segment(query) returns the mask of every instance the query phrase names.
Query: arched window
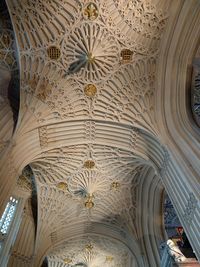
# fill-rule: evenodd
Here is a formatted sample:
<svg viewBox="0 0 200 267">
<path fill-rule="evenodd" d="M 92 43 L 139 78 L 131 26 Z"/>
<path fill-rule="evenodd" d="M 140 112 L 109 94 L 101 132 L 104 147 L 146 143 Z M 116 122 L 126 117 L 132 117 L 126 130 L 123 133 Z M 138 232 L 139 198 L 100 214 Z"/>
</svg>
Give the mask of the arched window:
<svg viewBox="0 0 200 267">
<path fill-rule="evenodd" d="M 1 235 L 3 235 L 7 234 L 15 213 L 18 201 L 18 200 L 11 196 L 10 199 L 10 200 L 7 204 L 3 214 L 0 220 L 0 231 Z"/>
<path fill-rule="evenodd" d="M 2 252 L 8 238 L 8 234 L 9 234 L 10 227 L 14 218 L 14 217 L 16 210 L 18 202 L 18 200 L 12 196 L 11 195 L 9 202 L 8 202 L 4 211 L 0 219 L 0 256 Z"/>
<path fill-rule="evenodd" d="M 21 217 L 23 209 L 23 204 L 21 200 L 16 198 L 13 196 L 11 196 L 0 219 L 0 266 L 7 266 L 8 257 L 10 252 L 10 248 L 13 244 L 15 240 L 19 227 L 21 221 Z"/>
</svg>

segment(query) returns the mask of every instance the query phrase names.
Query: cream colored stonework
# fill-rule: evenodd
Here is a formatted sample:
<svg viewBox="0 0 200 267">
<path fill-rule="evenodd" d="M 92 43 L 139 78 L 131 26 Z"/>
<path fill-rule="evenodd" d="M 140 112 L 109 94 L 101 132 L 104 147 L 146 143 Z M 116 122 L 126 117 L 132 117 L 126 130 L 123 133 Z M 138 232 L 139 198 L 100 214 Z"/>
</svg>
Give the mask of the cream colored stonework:
<svg viewBox="0 0 200 267">
<path fill-rule="evenodd" d="M 166 61 L 165 54 L 169 53 L 167 57 L 170 61 L 178 37 L 171 36 L 176 33 L 181 38 L 182 31 L 188 25 L 200 20 L 200 5 L 197 0 L 186 1 L 178 0 L 104 0 L 100 1 L 74 0 L 7 0 L 16 38 L 20 70 L 20 107 L 17 125 L 10 139 L 1 138 L 0 145 L 1 161 L 0 181 L 2 185 L 0 202 L 5 205 L 6 198 L 15 190 L 15 186 L 31 190 L 30 180 L 20 175 L 26 165 L 30 166 L 34 174 L 37 196 L 37 213 L 35 243 L 30 245 L 32 254 L 28 253 L 26 266 L 40 267 L 46 256 L 50 267 L 73 266 L 98 267 L 155 267 L 160 265 L 159 244 L 165 239 L 162 217 L 162 193 L 165 188 L 171 198 L 180 219 L 185 228 L 194 249 L 199 257 L 200 239 L 195 237 L 199 226 L 199 188 L 198 165 L 200 154 L 192 150 L 185 156 L 188 135 L 184 137 L 184 143 L 179 142 L 183 134 L 174 133 L 181 131 L 173 114 L 173 101 L 179 102 L 171 90 L 179 76 L 173 72 L 170 63 Z M 132 51 L 131 60 L 126 63 L 121 61 L 121 52 L 124 48 Z M 48 52 L 51 47 L 59 48 L 59 58 L 51 59 Z M 15 262 L 17 253 L 13 253 L 9 266 L 23 267 Z M 85 164 L 88 160 L 94 162 L 92 168 L 87 168 Z M 190 14 L 194 17 L 194 21 L 185 21 Z M 34 222 L 30 219 L 23 219 L 24 225 L 28 225 L 28 221 Z M 200 145 L 193 134 L 193 143 Z M 93 203 L 90 207 L 85 204 L 88 200 Z M 93 90 L 85 92 L 89 84 Z M 167 84 L 168 75 L 171 83 Z M 33 225 L 30 231 L 34 232 Z M 89 243 L 92 247 L 86 248 Z M 27 253 L 20 251 L 23 255 Z"/>
</svg>

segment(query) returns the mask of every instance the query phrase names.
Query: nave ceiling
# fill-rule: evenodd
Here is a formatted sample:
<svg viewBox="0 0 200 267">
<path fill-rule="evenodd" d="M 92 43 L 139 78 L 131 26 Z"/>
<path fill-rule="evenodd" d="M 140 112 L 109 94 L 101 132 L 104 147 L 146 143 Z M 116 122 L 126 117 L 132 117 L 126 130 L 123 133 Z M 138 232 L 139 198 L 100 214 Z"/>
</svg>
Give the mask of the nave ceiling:
<svg viewBox="0 0 200 267">
<path fill-rule="evenodd" d="M 30 166 L 34 174 L 38 199 L 38 211 L 36 251 L 40 251 L 38 262 L 40 262 L 46 251 L 50 251 L 48 257 L 50 264 L 55 260 L 69 258 L 76 264 L 83 258 L 83 266 L 98 267 L 102 265 L 102 253 L 104 261 L 108 256 L 113 259 L 104 266 L 130 266 L 130 259 L 138 263 L 126 245 L 107 236 L 111 226 L 123 235 L 123 231 L 133 239 L 141 239 L 138 208 L 141 204 L 141 195 L 142 177 L 150 173 L 149 180 L 158 183 L 158 177 L 166 164 L 167 152 L 159 142 L 159 129 L 155 120 L 156 84 L 156 74 L 161 40 L 167 21 L 170 1 L 122 0 L 83 1 L 75 0 L 6 0 L 9 10 L 16 38 L 20 73 L 20 106 L 18 119 L 12 139 L 12 144 L 8 144 L 11 162 L 21 172 L 26 165 Z M 59 230 L 77 224 L 74 231 L 80 232 L 80 239 L 76 240 L 66 234 L 68 240 L 51 250 L 52 235 L 59 235 Z M 96 237 L 84 234 L 89 224 L 104 224 L 109 228 Z M 98 251 L 87 252 L 82 248 L 89 242 L 88 237 Z M 123 59 L 122 51 L 126 49 L 131 50 L 131 58 L 127 61 Z M 79 257 L 71 259 L 71 249 Z M 78 230 L 79 223 L 83 225 L 82 230 Z M 130 254 L 129 264 L 125 255 Z"/>
<path fill-rule="evenodd" d="M 133 263 L 133 259 L 129 251 L 126 247 L 115 240 L 109 239 L 104 238 L 96 236 L 83 236 L 81 241 L 76 239 L 74 240 L 72 239 L 64 243 L 61 248 L 56 248 L 56 253 L 48 255 L 49 266 L 55 266 L 55 261 L 57 264 L 57 266 L 62 266 L 63 262 L 70 265 L 75 266 L 94 266 L 98 267 L 102 266 L 111 267 L 125 266 L 131 263 Z M 74 256 L 77 255 L 77 257 Z"/>
</svg>

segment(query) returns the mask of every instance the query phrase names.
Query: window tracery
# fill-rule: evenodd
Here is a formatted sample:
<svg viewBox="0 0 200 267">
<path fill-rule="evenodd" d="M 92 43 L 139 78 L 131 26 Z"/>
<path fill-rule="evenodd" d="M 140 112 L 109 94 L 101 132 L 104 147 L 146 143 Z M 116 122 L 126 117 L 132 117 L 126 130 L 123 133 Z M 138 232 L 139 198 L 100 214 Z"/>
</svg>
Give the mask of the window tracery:
<svg viewBox="0 0 200 267">
<path fill-rule="evenodd" d="M 11 229 L 11 226 L 14 220 L 14 219 L 16 212 L 18 201 L 18 199 L 17 199 L 12 196 L 11 196 L 0 219 L 0 266 L 7 266 L 8 255 L 9 249 L 12 245 L 12 243 L 16 236 L 13 230 L 15 227 Z"/>
<path fill-rule="evenodd" d="M 15 214 L 18 201 L 18 200 L 11 196 L 9 202 L 7 204 L 3 214 L 0 220 L 0 231 L 2 235 L 7 234 L 9 230 L 9 228 L 11 224 Z"/>
</svg>

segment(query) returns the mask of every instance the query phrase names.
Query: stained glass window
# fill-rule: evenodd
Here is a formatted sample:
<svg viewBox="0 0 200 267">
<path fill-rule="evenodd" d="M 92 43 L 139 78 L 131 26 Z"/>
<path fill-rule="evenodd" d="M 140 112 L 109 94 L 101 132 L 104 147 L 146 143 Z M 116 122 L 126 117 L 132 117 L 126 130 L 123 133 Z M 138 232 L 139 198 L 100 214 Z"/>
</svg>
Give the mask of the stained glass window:
<svg viewBox="0 0 200 267">
<path fill-rule="evenodd" d="M 5 234 L 7 234 L 12 221 L 15 213 L 18 201 L 18 200 L 13 197 L 10 197 L 10 199 L 6 206 L 6 207 L 0 220 L 0 233 L 4 235 Z"/>
</svg>

